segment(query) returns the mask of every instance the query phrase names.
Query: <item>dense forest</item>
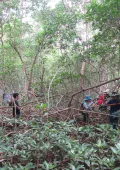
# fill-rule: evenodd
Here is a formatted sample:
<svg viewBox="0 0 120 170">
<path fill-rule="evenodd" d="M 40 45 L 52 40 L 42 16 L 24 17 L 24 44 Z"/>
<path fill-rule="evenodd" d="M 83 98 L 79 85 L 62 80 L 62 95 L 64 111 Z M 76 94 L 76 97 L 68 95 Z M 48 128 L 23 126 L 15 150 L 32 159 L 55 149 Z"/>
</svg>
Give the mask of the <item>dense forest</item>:
<svg viewBox="0 0 120 170">
<path fill-rule="evenodd" d="M 120 135 L 119 124 L 120 96 L 119 92 L 120 84 L 120 0 L 1 0 L 0 3 L 0 99 L 0 170 L 7 170 L 88 170 L 120 170 Z M 101 96 L 105 98 L 100 104 Z"/>
</svg>

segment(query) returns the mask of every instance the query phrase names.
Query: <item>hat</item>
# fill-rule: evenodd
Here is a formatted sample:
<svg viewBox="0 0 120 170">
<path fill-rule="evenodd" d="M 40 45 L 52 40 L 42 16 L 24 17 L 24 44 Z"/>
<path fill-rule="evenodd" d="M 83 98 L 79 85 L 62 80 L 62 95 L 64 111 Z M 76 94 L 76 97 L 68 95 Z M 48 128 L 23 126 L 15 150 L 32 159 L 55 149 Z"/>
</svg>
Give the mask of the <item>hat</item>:
<svg viewBox="0 0 120 170">
<path fill-rule="evenodd" d="M 89 95 L 85 96 L 84 101 L 91 100 L 92 100 L 91 96 L 87 96 Z"/>
<path fill-rule="evenodd" d="M 107 93 L 111 90 L 107 89 L 103 92 L 106 93 Z"/>
</svg>

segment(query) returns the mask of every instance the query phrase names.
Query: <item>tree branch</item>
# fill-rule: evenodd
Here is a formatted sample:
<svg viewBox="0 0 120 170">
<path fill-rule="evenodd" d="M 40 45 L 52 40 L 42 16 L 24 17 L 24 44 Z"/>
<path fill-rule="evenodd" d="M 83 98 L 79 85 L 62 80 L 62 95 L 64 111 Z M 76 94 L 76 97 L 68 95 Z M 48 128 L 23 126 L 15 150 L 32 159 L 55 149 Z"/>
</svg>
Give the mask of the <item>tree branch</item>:
<svg viewBox="0 0 120 170">
<path fill-rule="evenodd" d="M 116 81 L 120 79 L 120 77 L 113 79 L 100 84 L 89 88 L 83 89 L 73 94 L 72 95 L 70 100 L 68 104 L 68 107 L 71 107 L 71 104 L 74 97 L 75 96 L 78 94 L 86 91 L 89 90 L 100 87 L 100 86 L 110 83 L 114 81 Z"/>
</svg>

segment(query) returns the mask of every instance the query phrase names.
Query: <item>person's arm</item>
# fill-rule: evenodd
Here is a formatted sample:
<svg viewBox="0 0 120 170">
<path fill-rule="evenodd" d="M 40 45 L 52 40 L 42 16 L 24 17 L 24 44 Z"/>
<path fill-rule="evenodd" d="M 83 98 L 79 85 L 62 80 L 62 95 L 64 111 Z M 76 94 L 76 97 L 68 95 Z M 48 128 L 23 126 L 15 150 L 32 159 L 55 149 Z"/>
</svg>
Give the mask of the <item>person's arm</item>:
<svg viewBox="0 0 120 170">
<path fill-rule="evenodd" d="M 113 106 L 120 105 L 120 103 L 117 102 L 117 101 L 113 103 L 114 102 L 110 101 L 105 105 L 109 106 Z"/>
<path fill-rule="evenodd" d="M 16 108 L 20 110 L 21 108 L 20 107 L 16 105 Z"/>
<path fill-rule="evenodd" d="M 19 110 L 21 109 L 17 101 L 15 99 L 14 103 L 15 107 Z"/>
<path fill-rule="evenodd" d="M 118 104 L 114 103 L 112 104 L 105 104 L 108 106 L 114 106 Z"/>
<path fill-rule="evenodd" d="M 89 103 L 91 104 L 84 103 L 83 106 L 85 109 L 86 110 L 92 110 L 92 106 L 93 102 Z"/>
<path fill-rule="evenodd" d="M 110 104 L 114 104 L 111 102 L 111 99 L 107 104 L 106 102 L 106 106 L 113 106 Z"/>
<path fill-rule="evenodd" d="M 84 106 L 85 110 L 88 110 L 89 108 L 87 104 L 88 103 L 83 103 L 83 108 Z"/>
<path fill-rule="evenodd" d="M 111 106 L 120 105 L 120 103 L 115 103 L 111 104 L 107 104 L 107 106 Z"/>
</svg>

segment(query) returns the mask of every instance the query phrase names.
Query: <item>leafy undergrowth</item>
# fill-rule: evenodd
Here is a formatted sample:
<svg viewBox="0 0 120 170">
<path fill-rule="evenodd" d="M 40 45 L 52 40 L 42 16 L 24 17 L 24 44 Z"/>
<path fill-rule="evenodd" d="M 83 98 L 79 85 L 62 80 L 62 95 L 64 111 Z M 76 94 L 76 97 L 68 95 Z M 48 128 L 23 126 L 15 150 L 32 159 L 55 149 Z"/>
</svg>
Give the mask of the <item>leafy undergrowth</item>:
<svg viewBox="0 0 120 170">
<path fill-rule="evenodd" d="M 101 124 L 101 125 L 92 126 L 76 127 L 66 122 L 43 122 L 41 119 L 35 118 L 28 122 L 18 121 L 19 125 L 18 129 L 13 129 L 13 133 L 5 136 L 5 128 L 1 127 L 0 132 L 0 153 L 2 161 L 1 166 L 1 170 L 38 170 L 36 169 L 43 170 L 87 170 L 85 169 L 94 170 L 119 170 L 120 164 L 120 143 L 119 130 L 114 130 L 108 125 Z"/>
</svg>

